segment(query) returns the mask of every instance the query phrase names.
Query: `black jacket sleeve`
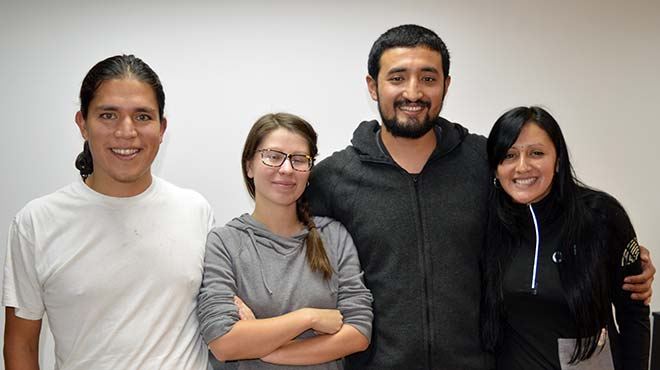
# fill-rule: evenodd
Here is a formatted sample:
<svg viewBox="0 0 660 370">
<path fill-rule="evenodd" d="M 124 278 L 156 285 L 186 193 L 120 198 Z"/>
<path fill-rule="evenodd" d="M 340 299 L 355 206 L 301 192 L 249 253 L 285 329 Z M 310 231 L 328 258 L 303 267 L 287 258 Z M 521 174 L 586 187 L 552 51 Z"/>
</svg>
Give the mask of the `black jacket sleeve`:
<svg viewBox="0 0 660 370">
<path fill-rule="evenodd" d="M 609 258 L 609 265 L 611 281 L 610 293 L 615 309 L 619 332 L 619 358 L 623 365 L 623 369 L 647 369 L 649 356 L 650 332 L 649 307 L 642 302 L 630 298 L 630 292 L 622 290 L 623 280 L 626 276 L 639 274 L 641 270 L 640 252 L 634 229 L 627 214 L 621 205 L 613 198 L 606 195 L 601 201 L 598 209 L 605 226 Z M 610 327 L 610 331 L 616 329 Z"/>
</svg>

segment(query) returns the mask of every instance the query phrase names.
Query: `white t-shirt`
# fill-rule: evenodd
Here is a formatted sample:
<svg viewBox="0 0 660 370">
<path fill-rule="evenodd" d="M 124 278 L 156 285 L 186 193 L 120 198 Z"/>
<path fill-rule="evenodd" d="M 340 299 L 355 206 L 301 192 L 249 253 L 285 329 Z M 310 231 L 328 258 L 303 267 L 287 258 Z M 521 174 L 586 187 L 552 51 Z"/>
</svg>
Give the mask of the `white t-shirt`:
<svg viewBox="0 0 660 370">
<path fill-rule="evenodd" d="M 209 370 L 208 353 L 200 335 L 196 313 L 196 300 L 202 277 L 205 241 L 213 222 L 212 209 L 206 200 L 197 192 L 179 188 L 155 176 L 150 187 L 138 196 L 123 198 L 109 197 L 93 191 L 80 180 L 49 195 L 31 201 L 17 215 L 10 226 L 3 288 L 2 305 L 16 308 L 16 316 L 37 321 L 47 314 L 55 342 L 56 370 L 124 370 L 137 369 Z"/>
</svg>

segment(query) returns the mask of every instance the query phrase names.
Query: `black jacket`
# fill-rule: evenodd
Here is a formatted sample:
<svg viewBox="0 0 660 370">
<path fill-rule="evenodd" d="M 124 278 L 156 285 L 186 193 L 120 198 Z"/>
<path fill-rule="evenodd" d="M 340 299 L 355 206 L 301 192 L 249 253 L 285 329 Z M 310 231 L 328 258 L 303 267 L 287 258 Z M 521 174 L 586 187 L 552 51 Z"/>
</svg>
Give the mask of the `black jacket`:
<svg viewBox="0 0 660 370">
<path fill-rule="evenodd" d="M 484 137 L 468 133 L 462 126 L 440 118 L 435 129 L 439 139 L 437 147 L 418 176 L 409 174 L 393 161 L 380 141 L 380 127 L 377 121 L 362 122 L 355 131 L 351 146 L 322 161 L 313 169 L 307 194 L 314 214 L 332 217 L 343 223 L 354 239 L 365 274 L 366 283 L 373 293 L 374 322 L 371 346 L 365 351 L 349 357 L 346 363 L 347 369 L 416 369 L 481 370 L 493 367 L 492 358 L 481 349 L 479 335 L 479 305 L 481 292 L 479 258 L 485 234 L 487 214 L 487 198 L 490 182 Z"/>
<path fill-rule="evenodd" d="M 577 335 L 577 328 L 570 311 L 560 276 L 559 267 L 564 263 L 561 248 L 567 242 L 561 238 L 561 227 L 567 220 L 559 210 L 555 191 L 533 206 L 513 207 L 521 229 L 519 242 L 514 245 L 510 262 L 491 256 L 490 263 L 506 263 L 503 285 L 505 316 L 503 327 L 503 341 L 497 355 L 497 368 L 505 370 L 530 369 L 560 369 L 572 356 Z M 623 277 L 641 273 L 641 261 L 633 227 L 623 208 L 615 199 L 605 193 L 582 188 L 579 201 L 583 201 L 596 221 L 588 229 L 587 234 L 591 240 L 601 240 L 603 265 L 604 275 L 610 281 L 603 282 L 609 291 L 609 299 L 616 308 L 616 326 L 613 317 L 609 319 L 607 348 L 598 347 L 592 357 L 573 366 L 575 370 L 597 368 L 601 370 L 648 369 L 649 335 L 649 307 L 630 298 L 630 293 L 622 290 Z M 533 209 L 538 224 L 539 240 L 538 264 L 534 266 L 536 233 L 529 209 Z M 530 295 L 530 279 L 535 271 L 537 290 Z M 569 270 L 571 275 L 582 277 L 576 272 Z M 580 269 L 580 273 L 586 274 L 586 267 Z M 583 246 L 579 245 L 576 250 L 580 253 Z"/>
</svg>

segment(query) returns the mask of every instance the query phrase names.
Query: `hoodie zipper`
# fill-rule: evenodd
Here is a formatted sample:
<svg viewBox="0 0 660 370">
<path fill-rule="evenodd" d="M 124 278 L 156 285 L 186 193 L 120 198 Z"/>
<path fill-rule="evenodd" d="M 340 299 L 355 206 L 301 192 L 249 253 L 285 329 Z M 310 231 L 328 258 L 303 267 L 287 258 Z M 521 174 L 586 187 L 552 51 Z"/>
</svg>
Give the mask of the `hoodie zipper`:
<svg viewBox="0 0 660 370">
<path fill-rule="evenodd" d="M 433 344 L 433 332 L 431 316 L 430 297 L 431 295 L 429 285 L 428 268 L 428 260 L 426 244 L 424 240 L 424 229 L 421 205 L 418 179 L 421 173 L 416 176 L 410 175 L 413 181 L 415 192 L 415 198 L 417 209 L 417 219 L 421 261 L 422 283 L 423 285 L 425 309 L 424 314 L 425 329 L 426 349 L 426 358 L 427 368 L 430 368 L 431 364 L 431 359 Z"/>
<path fill-rule="evenodd" d="M 440 159 L 452 152 L 455 148 L 461 144 L 465 135 L 461 136 L 459 140 L 452 146 L 447 148 L 441 153 L 434 152 L 428 159 L 421 172 L 415 177 L 396 164 L 392 158 L 387 154 L 385 149 L 380 147 L 379 132 L 374 132 L 376 136 L 376 144 L 384 155 L 383 157 L 379 158 L 366 153 L 357 155 L 361 161 L 376 164 L 388 166 L 393 166 L 412 178 L 415 192 L 415 199 L 417 210 L 417 223 L 419 226 L 417 231 L 420 238 L 422 265 L 422 279 L 425 307 L 424 316 L 425 326 L 426 357 L 427 369 L 432 367 L 431 363 L 433 344 L 432 331 L 430 298 L 431 294 L 429 285 L 427 269 L 428 261 L 426 247 L 424 240 L 424 229 L 418 181 L 424 170 L 430 163 Z M 439 139 L 437 145 L 440 145 L 441 140 Z"/>
</svg>

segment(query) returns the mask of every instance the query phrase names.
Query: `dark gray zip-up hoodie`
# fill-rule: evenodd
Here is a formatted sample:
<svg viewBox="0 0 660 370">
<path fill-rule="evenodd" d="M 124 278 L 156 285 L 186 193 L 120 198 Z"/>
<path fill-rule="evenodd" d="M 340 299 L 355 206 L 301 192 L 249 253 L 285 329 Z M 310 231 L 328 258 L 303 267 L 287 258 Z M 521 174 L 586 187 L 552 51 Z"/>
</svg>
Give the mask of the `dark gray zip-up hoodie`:
<svg viewBox="0 0 660 370">
<path fill-rule="evenodd" d="M 326 217 L 314 217 L 315 221 L 334 271 L 330 280 L 324 280 L 321 273 L 312 272 L 307 261 L 304 241 L 308 233 L 307 229 L 292 237 L 285 237 L 274 234 L 250 215 L 245 214 L 230 221 L 226 226 L 214 228 L 210 233 L 207 240 L 203 280 L 199 295 L 198 313 L 202 335 L 207 343 L 227 333 L 239 319 L 238 311 L 232 299 L 237 294 L 252 310 L 257 318 L 267 318 L 281 315 L 304 307 L 331 309 L 339 309 L 343 316 L 345 324 L 353 326 L 370 339 L 373 313 L 371 309 L 372 296 L 364 284 L 363 275 L 351 237 L 339 222 Z M 256 360 L 237 361 L 227 368 L 252 369 L 279 369 L 283 367 Z M 299 367 L 306 369 L 342 369 L 342 359 L 320 365 Z M 298 337 L 303 338 L 315 335 L 310 329 Z"/>
<path fill-rule="evenodd" d="M 397 165 L 386 151 L 380 140 L 380 126 L 377 121 L 362 122 L 353 134 L 352 145 L 322 161 L 312 171 L 308 195 L 314 214 L 332 217 L 344 224 L 354 239 L 365 274 L 365 279 L 374 296 L 374 328 L 369 350 L 347 357 L 346 367 L 350 369 L 407 369 L 485 370 L 493 366 L 492 358 L 480 347 L 479 324 L 479 308 L 481 291 L 479 257 L 486 231 L 487 203 L 490 181 L 484 137 L 472 134 L 459 125 L 440 118 L 435 128 L 438 138 L 438 145 L 420 174 L 413 176 Z"/>
</svg>

